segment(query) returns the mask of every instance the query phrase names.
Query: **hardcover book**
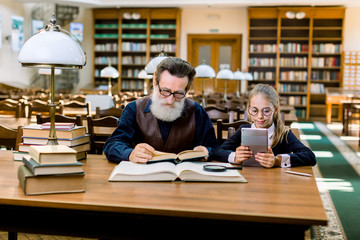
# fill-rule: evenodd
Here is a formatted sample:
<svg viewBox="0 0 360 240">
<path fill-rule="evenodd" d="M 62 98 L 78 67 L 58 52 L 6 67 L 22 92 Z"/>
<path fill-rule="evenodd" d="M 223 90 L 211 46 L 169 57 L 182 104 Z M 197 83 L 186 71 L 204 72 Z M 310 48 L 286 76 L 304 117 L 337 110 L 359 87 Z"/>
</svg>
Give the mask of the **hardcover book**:
<svg viewBox="0 0 360 240">
<path fill-rule="evenodd" d="M 18 169 L 18 177 L 21 187 L 26 195 L 52 194 L 55 193 L 67 193 L 84 192 L 85 190 L 83 180 L 85 173 L 68 174 L 56 175 L 52 175 L 36 176 L 24 165 L 20 165 Z"/>
<path fill-rule="evenodd" d="M 162 161 L 174 161 L 172 162 L 178 163 L 184 161 L 199 161 L 204 159 L 204 158 L 208 156 L 208 154 L 203 151 L 191 150 L 186 150 L 177 154 L 158 151 L 154 151 L 153 157 L 147 162 L 150 163 Z"/>
<path fill-rule="evenodd" d="M 74 128 L 70 129 L 62 129 L 56 130 L 56 134 L 57 138 L 62 139 L 73 139 L 82 136 L 86 134 L 86 127 L 84 126 L 75 126 Z M 41 124 L 35 124 L 37 125 L 32 125 L 24 126 L 23 129 L 23 137 L 35 137 L 33 136 L 45 138 L 49 137 L 49 130 L 43 129 L 41 128 Z"/>
<path fill-rule="evenodd" d="M 59 122 L 55 122 L 55 128 L 56 130 L 60 130 L 62 129 L 67 130 L 71 129 L 75 127 L 75 123 Z M 41 124 L 41 128 L 44 129 L 50 129 L 51 124 L 50 122 L 46 122 L 46 123 Z"/>
<path fill-rule="evenodd" d="M 178 180 L 182 181 L 219 182 L 247 182 L 245 178 L 240 174 L 238 170 L 227 170 L 223 172 L 208 172 L 203 169 L 204 165 L 210 164 L 207 162 L 184 162 L 177 164 L 170 162 L 159 162 L 151 164 L 143 164 L 126 161 L 121 161 L 113 170 L 108 180 L 111 181 L 173 181 Z M 233 166 L 229 163 L 216 163 L 216 165 L 220 165 L 228 167 Z"/>
<path fill-rule="evenodd" d="M 57 140 L 59 145 L 74 146 L 90 142 L 90 138 L 88 134 L 87 134 L 74 138 L 70 139 L 66 139 L 58 138 Z M 37 144 L 46 145 L 48 141 L 48 137 L 43 138 L 41 137 L 33 136 L 35 137 L 24 137 L 23 135 L 22 139 L 24 144 Z"/>
<path fill-rule="evenodd" d="M 29 153 L 32 158 L 40 164 L 54 164 L 71 163 L 75 163 L 77 162 L 76 155 L 77 152 L 71 148 L 67 146 L 61 145 L 49 145 L 37 146 L 31 145 L 29 149 Z"/>
<path fill-rule="evenodd" d="M 80 173 L 84 173 L 83 168 L 82 169 L 83 164 L 79 162 L 66 164 L 40 164 L 33 159 L 29 156 L 24 156 L 23 158 L 23 162 L 28 169 L 36 176 L 41 175 L 48 175 L 61 174 Z"/>
</svg>

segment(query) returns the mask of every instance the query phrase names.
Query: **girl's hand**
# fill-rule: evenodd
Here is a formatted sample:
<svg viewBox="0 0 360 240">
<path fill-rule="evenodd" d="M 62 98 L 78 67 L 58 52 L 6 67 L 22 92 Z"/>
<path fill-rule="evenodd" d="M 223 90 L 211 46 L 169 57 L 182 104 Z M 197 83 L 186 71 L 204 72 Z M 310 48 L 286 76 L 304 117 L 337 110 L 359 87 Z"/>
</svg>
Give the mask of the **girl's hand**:
<svg viewBox="0 0 360 240">
<path fill-rule="evenodd" d="M 270 168 L 276 166 L 279 159 L 276 158 L 270 147 L 268 147 L 268 152 L 266 153 L 257 153 L 255 156 L 255 160 L 260 163 L 263 167 L 268 168 Z M 281 162 L 281 159 L 280 160 Z"/>
<path fill-rule="evenodd" d="M 249 150 L 249 147 L 245 146 L 238 146 L 240 147 L 236 148 L 234 162 L 238 164 L 242 163 L 243 161 L 247 160 L 253 156 L 253 152 Z"/>
</svg>

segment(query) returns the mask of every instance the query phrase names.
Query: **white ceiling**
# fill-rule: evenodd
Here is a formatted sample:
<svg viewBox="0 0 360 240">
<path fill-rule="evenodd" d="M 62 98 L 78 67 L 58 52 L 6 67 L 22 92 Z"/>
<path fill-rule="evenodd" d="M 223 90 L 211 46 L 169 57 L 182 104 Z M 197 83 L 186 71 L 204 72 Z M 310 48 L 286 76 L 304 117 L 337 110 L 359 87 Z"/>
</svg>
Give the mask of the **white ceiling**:
<svg viewBox="0 0 360 240">
<path fill-rule="evenodd" d="M 259 6 L 257 7 L 266 6 L 303 6 L 301 5 L 310 6 L 333 6 L 360 7 L 360 1 L 358 0 L 285 0 L 17 0 L 15 1 L 24 3 L 39 2 L 50 2 L 94 8 L 107 7 L 111 8 L 116 7 L 178 7 L 182 8 L 191 7 L 210 7 L 215 8 L 236 7 L 240 7 Z"/>
</svg>

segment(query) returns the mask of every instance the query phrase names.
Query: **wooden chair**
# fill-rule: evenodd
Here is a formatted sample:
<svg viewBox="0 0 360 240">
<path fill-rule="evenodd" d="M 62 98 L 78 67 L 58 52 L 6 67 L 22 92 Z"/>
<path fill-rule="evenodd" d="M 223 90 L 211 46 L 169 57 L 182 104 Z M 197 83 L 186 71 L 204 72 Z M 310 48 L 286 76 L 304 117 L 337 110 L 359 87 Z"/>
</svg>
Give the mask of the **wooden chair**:
<svg viewBox="0 0 360 240">
<path fill-rule="evenodd" d="M 18 150 L 18 144 L 23 141 L 21 139 L 22 133 L 22 126 L 18 126 L 17 130 L 12 129 L 7 127 L 3 125 L 0 125 L 0 145 L 1 147 L 5 147 L 8 150 Z"/>
<path fill-rule="evenodd" d="M 50 109 L 48 102 L 43 101 L 36 99 L 29 103 L 25 104 L 25 108 L 27 107 L 27 117 L 30 118 L 33 114 L 42 113 L 48 115 L 49 115 Z M 62 104 L 58 105 L 57 104 L 55 112 L 61 114 L 63 114 L 63 111 L 61 105 Z M 25 109 L 23 110 L 26 111 Z"/>
<path fill-rule="evenodd" d="M 228 122 L 229 120 L 229 116 L 228 109 L 216 107 L 214 106 L 208 106 L 210 107 L 205 107 L 205 111 L 206 111 L 211 121 L 211 122 L 216 123 L 216 122 L 218 119 L 222 119 L 224 122 Z"/>
<path fill-rule="evenodd" d="M 226 139 L 223 138 L 223 131 L 227 131 L 228 133 L 228 138 L 234 134 L 239 128 L 242 125 L 250 124 L 251 123 L 245 120 L 240 120 L 230 123 L 224 123 L 222 119 L 218 119 L 217 122 L 217 140 L 219 145 L 221 145 Z"/>
<path fill-rule="evenodd" d="M 75 101 L 71 101 L 69 102 L 61 104 L 63 115 L 74 116 L 81 112 L 85 111 L 86 114 L 86 117 L 87 116 L 91 115 L 91 110 L 90 103 L 88 102 L 84 103 Z M 85 115 L 85 114 L 81 114 L 81 115 Z"/>
<path fill-rule="evenodd" d="M 95 127 L 108 127 L 113 128 L 117 127 L 118 123 L 118 118 L 113 116 L 109 116 L 97 119 L 95 119 L 91 116 L 87 116 L 88 132 L 90 136 L 91 146 L 91 148 L 90 153 L 101 154 L 102 154 L 105 142 L 110 135 L 106 135 L 98 133 L 95 132 Z"/>
<path fill-rule="evenodd" d="M 86 97 L 86 95 L 78 94 L 76 95 L 75 95 L 71 97 L 71 101 L 75 101 L 83 103 L 85 103 Z"/>
<path fill-rule="evenodd" d="M 81 115 L 76 115 L 76 117 L 71 117 L 59 114 L 56 114 L 55 117 L 55 122 L 61 122 L 74 123 L 78 126 L 82 126 L 83 124 L 82 120 Z M 37 122 L 37 124 L 41 124 L 43 123 L 50 122 L 50 116 L 42 116 L 42 113 L 38 113 L 36 116 Z"/>
<path fill-rule="evenodd" d="M 96 107 L 96 112 L 94 118 L 96 118 L 96 119 L 108 116 L 113 116 L 118 118 L 121 117 L 123 109 L 114 107 L 105 109 L 100 109 L 100 107 Z"/>
<path fill-rule="evenodd" d="M 16 117 L 16 118 L 21 117 L 22 114 L 21 109 L 21 103 L 12 104 L 12 103 L 5 102 L 1 102 L 0 105 L 0 114 L 3 115 L 10 115 Z"/>
</svg>

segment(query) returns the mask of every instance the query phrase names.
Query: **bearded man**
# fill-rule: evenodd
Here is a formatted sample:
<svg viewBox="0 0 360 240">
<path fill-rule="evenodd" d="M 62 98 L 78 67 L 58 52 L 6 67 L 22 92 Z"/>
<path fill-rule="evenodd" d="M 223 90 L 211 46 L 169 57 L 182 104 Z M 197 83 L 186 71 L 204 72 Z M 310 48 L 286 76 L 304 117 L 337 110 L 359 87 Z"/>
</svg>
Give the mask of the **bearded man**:
<svg viewBox="0 0 360 240">
<path fill-rule="evenodd" d="M 161 61 L 156 70 L 154 75 L 153 82 L 154 89 L 152 95 L 129 103 L 125 108 L 119 121 L 118 126 L 106 142 L 104 148 L 104 152 L 108 160 L 117 163 L 124 160 L 139 163 L 145 163 L 152 157 L 155 150 L 165 152 L 178 153 L 182 151 L 191 149 L 205 151 L 209 156 L 217 145 L 215 132 L 211 122 L 205 110 L 197 103 L 186 98 L 185 97 L 195 76 L 196 71 L 189 63 L 179 58 L 170 57 Z"/>
</svg>

